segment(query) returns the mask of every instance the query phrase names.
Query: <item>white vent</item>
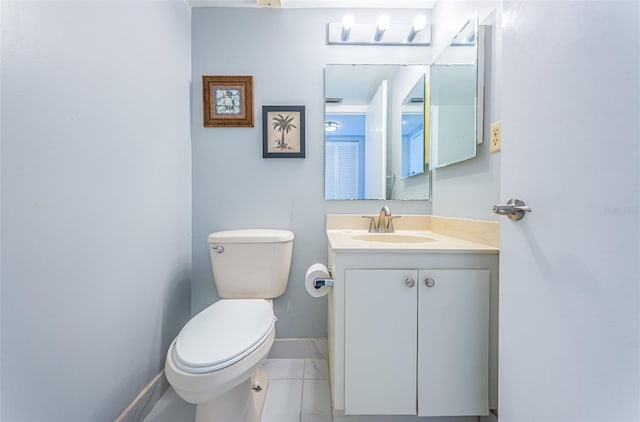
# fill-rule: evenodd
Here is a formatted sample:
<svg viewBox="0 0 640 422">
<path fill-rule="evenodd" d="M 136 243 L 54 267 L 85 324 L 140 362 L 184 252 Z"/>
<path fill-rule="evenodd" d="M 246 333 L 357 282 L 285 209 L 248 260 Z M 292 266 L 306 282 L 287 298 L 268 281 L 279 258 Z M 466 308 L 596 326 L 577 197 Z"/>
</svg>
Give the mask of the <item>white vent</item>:
<svg viewBox="0 0 640 422">
<path fill-rule="evenodd" d="M 343 100 L 343 98 L 333 97 L 327 97 L 325 100 L 326 104 L 342 104 Z"/>
<path fill-rule="evenodd" d="M 257 5 L 260 7 L 282 7 L 283 5 L 283 1 L 285 0 L 257 0 Z"/>
</svg>

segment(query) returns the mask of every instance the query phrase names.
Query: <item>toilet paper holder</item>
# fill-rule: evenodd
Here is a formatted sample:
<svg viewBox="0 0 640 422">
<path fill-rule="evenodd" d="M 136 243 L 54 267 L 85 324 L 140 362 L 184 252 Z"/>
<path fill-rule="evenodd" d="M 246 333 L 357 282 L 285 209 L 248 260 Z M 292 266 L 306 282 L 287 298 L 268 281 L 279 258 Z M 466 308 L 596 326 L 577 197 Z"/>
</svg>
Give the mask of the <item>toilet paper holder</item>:
<svg viewBox="0 0 640 422">
<path fill-rule="evenodd" d="M 313 286 L 315 289 L 319 289 L 323 286 L 333 286 L 334 284 L 334 280 L 329 278 L 316 278 L 315 280 L 314 278 Z"/>
</svg>

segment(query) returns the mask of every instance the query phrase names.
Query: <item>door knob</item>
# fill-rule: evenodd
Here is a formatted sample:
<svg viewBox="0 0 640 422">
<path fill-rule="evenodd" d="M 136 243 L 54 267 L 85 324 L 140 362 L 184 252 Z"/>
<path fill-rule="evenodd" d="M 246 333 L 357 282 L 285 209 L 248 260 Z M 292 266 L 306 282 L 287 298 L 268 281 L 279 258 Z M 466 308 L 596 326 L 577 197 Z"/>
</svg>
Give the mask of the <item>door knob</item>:
<svg viewBox="0 0 640 422">
<path fill-rule="evenodd" d="M 521 199 L 513 198 L 508 201 L 506 205 L 497 205 L 493 207 L 493 213 L 500 215 L 505 215 L 514 222 L 523 218 L 526 212 L 531 212 L 531 210 Z"/>
<path fill-rule="evenodd" d="M 431 278 L 425 278 L 425 285 L 430 288 L 434 286 L 435 284 L 435 280 Z"/>
<path fill-rule="evenodd" d="M 411 278 L 406 278 L 404 282 L 405 286 L 411 288 L 415 286 L 415 281 Z"/>
</svg>

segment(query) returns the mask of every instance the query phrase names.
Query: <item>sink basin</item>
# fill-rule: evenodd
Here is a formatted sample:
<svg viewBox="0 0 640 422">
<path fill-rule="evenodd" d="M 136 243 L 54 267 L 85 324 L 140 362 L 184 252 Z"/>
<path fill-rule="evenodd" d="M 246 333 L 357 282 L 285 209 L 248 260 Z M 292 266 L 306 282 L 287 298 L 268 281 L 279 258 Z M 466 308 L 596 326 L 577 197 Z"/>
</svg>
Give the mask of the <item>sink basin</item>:
<svg viewBox="0 0 640 422">
<path fill-rule="evenodd" d="M 397 243 L 423 243 L 434 242 L 435 239 L 423 236 L 415 235 L 402 234 L 392 233 L 368 233 L 366 234 L 356 235 L 351 238 L 358 240 L 369 241 L 374 242 Z"/>
</svg>

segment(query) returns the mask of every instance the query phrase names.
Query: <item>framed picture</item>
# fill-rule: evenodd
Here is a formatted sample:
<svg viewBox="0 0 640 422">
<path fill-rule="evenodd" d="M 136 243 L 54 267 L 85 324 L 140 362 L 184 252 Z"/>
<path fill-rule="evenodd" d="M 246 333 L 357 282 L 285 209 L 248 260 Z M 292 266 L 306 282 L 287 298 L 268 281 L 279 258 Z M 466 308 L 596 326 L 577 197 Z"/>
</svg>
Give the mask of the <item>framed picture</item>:
<svg viewBox="0 0 640 422">
<path fill-rule="evenodd" d="M 203 99 L 203 121 L 204 127 L 254 127 L 253 110 L 253 92 L 252 88 L 253 76 L 214 76 L 202 75 Z"/>
<path fill-rule="evenodd" d="M 305 106 L 262 106 L 262 113 L 263 139 L 263 158 L 305 158 Z"/>
</svg>

